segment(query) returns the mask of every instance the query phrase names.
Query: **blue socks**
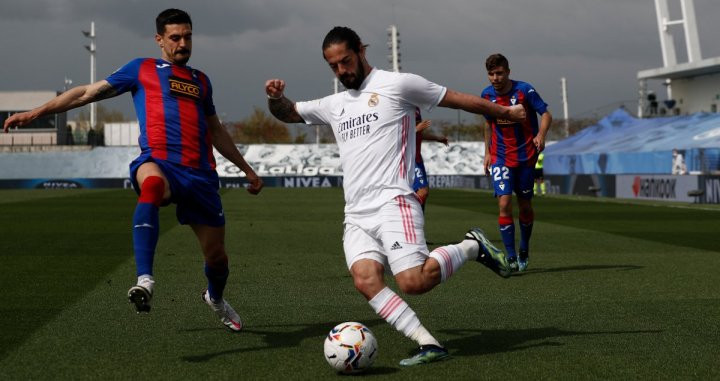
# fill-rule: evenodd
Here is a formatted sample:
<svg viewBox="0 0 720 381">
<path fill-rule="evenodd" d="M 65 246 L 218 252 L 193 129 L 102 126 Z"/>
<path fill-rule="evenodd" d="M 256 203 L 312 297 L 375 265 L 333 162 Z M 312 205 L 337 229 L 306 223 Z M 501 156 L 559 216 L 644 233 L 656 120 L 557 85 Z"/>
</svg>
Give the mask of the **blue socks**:
<svg viewBox="0 0 720 381">
<path fill-rule="evenodd" d="M 531 221 L 528 225 L 522 222 L 520 224 L 521 239 L 520 244 L 520 250 L 527 252 L 529 251 L 529 242 L 532 234 L 533 224 Z"/>
<path fill-rule="evenodd" d="M 522 210 L 519 216 L 520 227 L 521 233 L 520 250 L 525 252 L 529 252 L 529 243 L 532 233 L 534 218 L 534 211 L 531 209 L 524 212 Z"/>
<path fill-rule="evenodd" d="M 511 258 L 516 257 L 515 242 L 515 226 L 513 222 L 512 223 L 512 218 L 507 218 L 510 220 L 509 223 L 499 223 L 499 228 L 500 232 L 504 245 L 506 249 L 507 257 Z"/>
<path fill-rule="evenodd" d="M 223 294 L 229 274 L 229 271 L 226 260 L 225 263 L 219 267 L 210 267 L 206 262 L 204 268 L 205 274 L 208 280 L 208 291 L 209 295 L 213 301 L 218 302 L 223 299 Z"/>
<path fill-rule="evenodd" d="M 137 204 L 133 218 L 133 238 L 135 259 L 137 270 L 137 276 L 144 275 L 153 275 L 152 269 L 155 250 L 159 236 L 159 208 L 151 203 L 141 203 Z"/>
</svg>

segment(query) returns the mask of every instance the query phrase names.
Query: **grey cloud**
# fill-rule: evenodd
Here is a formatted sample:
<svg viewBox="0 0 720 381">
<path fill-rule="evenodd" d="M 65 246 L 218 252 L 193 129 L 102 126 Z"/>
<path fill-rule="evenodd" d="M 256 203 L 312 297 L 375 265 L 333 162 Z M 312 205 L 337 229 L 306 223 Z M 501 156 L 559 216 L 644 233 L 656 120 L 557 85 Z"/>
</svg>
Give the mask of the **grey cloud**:
<svg viewBox="0 0 720 381">
<path fill-rule="evenodd" d="M 290 94 L 299 100 L 325 95 L 331 88 L 331 74 L 320 54 L 321 39 L 333 25 L 346 25 L 355 29 L 369 46 L 368 54 L 371 64 L 387 69 L 386 27 L 394 23 L 400 27 L 403 70 L 414 72 L 453 88 L 477 92 L 487 85 L 483 61 L 488 54 L 501 51 L 510 58 L 514 75 L 535 85 L 557 115 L 561 111 L 559 79 L 563 75 L 569 80 L 571 114 L 636 97 L 635 73 L 639 70 L 662 66 L 654 5 L 652 0 L 449 0 L 444 2 L 420 0 L 210 0 L 206 1 L 78 0 L 0 0 L 0 44 L 3 48 L 4 60 L 0 61 L 0 90 L 60 88 L 64 76 L 71 76 L 77 85 L 87 81 L 88 61 L 80 29 L 87 29 L 91 20 L 96 21 L 98 32 L 98 79 L 135 57 L 158 55 L 153 40 L 155 15 L 164 8 L 175 7 L 187 10 L 193 16 L 195 40 L 191 65 L 206 71 L 213 80 L 217 107 L 231 119 L 243 118 L 256 106 L 265 107 L 262 86 L 266 78 L 278 76 L 288 80 Z M 720 4 L 715 0 L 695 0 L 703 55 L 709 57 L 720 55 L 720 45 L 716 36 L 720 35 Z M 132 116 L 132 107 L 127 95 L 109 102 Z M 453 111 L 437 111 L 433 117 L 453 119 L 458 115 Z M 678 52 L 683 52 L 682 35 L 678 33 Z"/>
</svg>

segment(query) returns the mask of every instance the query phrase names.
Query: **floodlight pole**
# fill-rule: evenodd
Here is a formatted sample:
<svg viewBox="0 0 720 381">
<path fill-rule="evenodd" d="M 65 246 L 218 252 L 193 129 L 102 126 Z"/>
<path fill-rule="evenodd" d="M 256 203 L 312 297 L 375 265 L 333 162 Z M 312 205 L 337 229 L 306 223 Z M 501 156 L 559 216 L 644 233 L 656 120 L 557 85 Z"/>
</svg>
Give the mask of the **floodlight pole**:
<svg viewBox="0 0 720 381">
<path fill-rule="evenodd" d="M 663 63 L 664 67 L 673 67 L 677 65 L 677 58 L 674 45 L 674 39 L 669 27 L 675 25 L 682 25 L 684 30 L 688 62 L 696 62 L 702 60 L 702 56 L 699 41 L 697 23 L 694 5 L 694 0 L 679 0 L 682 14 L 682 19 L 670 20 L 670 13 L 668 4 L 668 0 L 655 0 L 657 20 L 663 58 Z M 668 77 L 665 82 L 667 89 L 667 98 L 672 100 L 672 86 L 671 81 Z"/>
<path fill-rule="evenodd" d="M 83 31 L 84 36 L 90 39 L 90 45 L 85 45 L 86 50 L 88 50 L 90 54 L 90 84 L 95 83 L 96 79 L 96 64 L 95 55 L 96 51 L 95 34 L 95 25 L 93 20 L 91 23 L 91 28 L 89 32 Z M 96 126 L 96 121 L 97 117 L 96 112 L 96 103 L 92 102 L 90 105 L 90 127 L 93 131 Z"/>
<path fill-rule="evenodd" d="M 564 136 L 567 137 L 569 136 L 569 112 L 568 101 L 567 86 L 567 82 L 565 77 L 561 77 L 562 97 L 563 108 L 564 120 Z"/>
<path fill-rule="evenodd" d="M 399 72 L 401 69 L 400 63 L 400 59 L 399 46 L 400 42 L 398 29 L 396 25 L 391 25 L 388 29 L 388 47 L 391 53 L 388 58 L 392 66 L 392 72 Z"/>
<path fill-rule="evenodd" d="M 64 85 L 63 92 L 67 91 L 71 86 L 73 82 L 71 78 L 65 77 L 64 80 Z"/>
</svg>

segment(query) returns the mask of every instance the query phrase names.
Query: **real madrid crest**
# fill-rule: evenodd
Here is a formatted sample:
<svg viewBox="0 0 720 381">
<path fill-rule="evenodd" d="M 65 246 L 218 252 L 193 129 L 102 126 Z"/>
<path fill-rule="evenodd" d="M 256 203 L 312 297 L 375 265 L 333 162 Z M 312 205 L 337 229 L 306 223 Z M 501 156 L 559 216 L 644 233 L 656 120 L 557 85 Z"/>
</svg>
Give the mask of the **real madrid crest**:
<svg viewBox="0 0 720 381">
<path fill-rule="evenodd" d="M 374 93 L 372 93 L 368 101 L 368 106 L 371 107 L 375 107 L 379 102 L 379 98 L 378 94 Z"/>
</svg>

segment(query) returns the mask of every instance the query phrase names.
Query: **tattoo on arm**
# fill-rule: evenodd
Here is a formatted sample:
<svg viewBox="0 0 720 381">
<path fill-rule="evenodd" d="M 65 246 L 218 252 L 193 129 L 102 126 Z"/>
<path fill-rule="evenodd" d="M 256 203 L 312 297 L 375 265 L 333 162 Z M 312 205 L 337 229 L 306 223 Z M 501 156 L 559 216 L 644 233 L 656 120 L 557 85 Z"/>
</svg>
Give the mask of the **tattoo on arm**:
<svg viewBox="0 0 720 381">
<path fill-rule="evenodd" d="M 304 121 L 300 115 L 296 111 L 294 103 L 285 97 L 278 99 L 268 99 L 268 104 L 270 112 L 277 118 L 282 121 L 286 123 L 304 123 Z"/>
<path fill-rule="evenodd" d="M 104 83 L 98 90 L 94 95 L 91 100 L 91 102 L 94 102 L 113 97 L 118 95 L 117 91 L 108 83 Z"/>
</svg>

